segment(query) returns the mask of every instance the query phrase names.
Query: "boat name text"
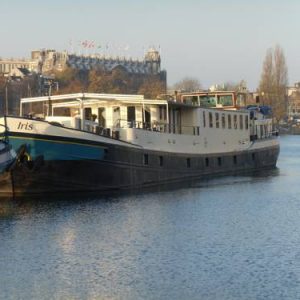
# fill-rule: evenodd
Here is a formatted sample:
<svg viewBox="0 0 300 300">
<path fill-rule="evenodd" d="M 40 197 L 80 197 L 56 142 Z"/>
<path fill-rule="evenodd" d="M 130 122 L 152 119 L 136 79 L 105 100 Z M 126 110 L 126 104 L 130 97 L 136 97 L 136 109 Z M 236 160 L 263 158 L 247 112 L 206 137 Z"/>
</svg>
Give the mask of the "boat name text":
<svg viewBox="0 0 300 300">
<path fill-rule="evenodd" d="M 18 127 L 17 129 L 21 130 L 25 129 L 23 130 L 32 131 L 33 129 L 33 124 L 32 124 L 28 122 L 25 123 L 25 124 L 21 122 L 19 122 Z"/>
</svg>

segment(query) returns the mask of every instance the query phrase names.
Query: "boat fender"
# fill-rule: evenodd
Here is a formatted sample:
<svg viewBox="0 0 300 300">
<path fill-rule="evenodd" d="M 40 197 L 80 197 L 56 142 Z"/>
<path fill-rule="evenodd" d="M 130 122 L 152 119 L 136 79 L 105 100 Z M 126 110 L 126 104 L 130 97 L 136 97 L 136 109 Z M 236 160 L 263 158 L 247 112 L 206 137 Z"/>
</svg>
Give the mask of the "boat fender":
<svg viewBox="0 0 300 300">
<path fill-rule="evenodd" d="M 24 164 L 27 168 L 32 169 L 33 165 L 32 158 L 30 155 L 27 150 L 27 146 L 25 144 L 21 146 L 18 151 L 17 160 L 19 164 Z"/>
<path fill-rule="evenodd" d="M 22 162 L 25 166 L 27 168 L 30 170 L 32 170 L 34 165 L 34 163 L 29 153 L 28 152 L 24 152 L 23 156 L 21 160 L 21 164 Z"/>
<path fill-rule="evenodd" d="M 32 161 L 32 159 L 29 153 L 28 152 L 24 152 L 23 157 L 24 161 L 28 162 Z"/>
</svg>

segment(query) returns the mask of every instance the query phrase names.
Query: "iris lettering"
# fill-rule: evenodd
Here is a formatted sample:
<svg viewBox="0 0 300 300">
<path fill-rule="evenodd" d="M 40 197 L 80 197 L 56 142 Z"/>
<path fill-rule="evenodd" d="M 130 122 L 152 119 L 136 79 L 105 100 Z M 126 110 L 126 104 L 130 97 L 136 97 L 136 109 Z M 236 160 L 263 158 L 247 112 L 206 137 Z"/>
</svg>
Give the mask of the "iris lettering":
<svg viewBox="0 0 300 300">
<path fill-rule="evenodd" d="M 17 129 L 21 130 L 25 130 L 29 131 L 33 130 L 33 124 L 31 124 L 27 122 L 25 123 L 19 122 L 18 127 Z"/>
</svg>

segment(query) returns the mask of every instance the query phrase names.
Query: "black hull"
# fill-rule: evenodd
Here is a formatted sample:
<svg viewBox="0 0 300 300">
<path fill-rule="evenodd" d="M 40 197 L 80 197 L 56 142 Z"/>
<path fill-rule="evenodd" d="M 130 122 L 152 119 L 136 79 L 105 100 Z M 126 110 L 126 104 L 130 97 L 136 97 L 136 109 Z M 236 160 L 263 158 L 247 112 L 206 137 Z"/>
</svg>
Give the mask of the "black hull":
<svg viewBox="0 0 300 300">
<path fill-rule="evenodd" d="M 216 176 L 239 174 L 275 167 L 279 152 L 279 146 L 277 145 L 255 150 L 209 155 L 197 155 L 177 154 L 154 151 L 137 150 L 128 147 L 110 146 L 107 151 L 104 160 L 54 161 L 45 161 L 41 160 L 17 165 L 11 172 L 0 175 L 0 196 L 11 196 L 39 194 L 51 194 L 96 192 L 102 193 L 135 189 L 140 189 L 177 182 Z"/>
</svg>

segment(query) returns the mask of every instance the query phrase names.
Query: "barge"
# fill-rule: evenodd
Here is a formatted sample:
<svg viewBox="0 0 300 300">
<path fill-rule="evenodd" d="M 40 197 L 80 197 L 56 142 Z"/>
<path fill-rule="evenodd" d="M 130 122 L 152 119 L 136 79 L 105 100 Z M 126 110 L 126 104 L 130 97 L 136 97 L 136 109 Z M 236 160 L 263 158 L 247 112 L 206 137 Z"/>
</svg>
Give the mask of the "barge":
<svg viewBox="0 0 300 300">
<path fill-rule="evenodd" d="M 233 93 L 202 93 L 184 94 L 178 99 L 167 100 L 159 99 L 146 99 L 141 95 L 129 95 L 82 93 L 20 99 L 20 116 L 7 116 L 0 119 L 0 124 L 7 126 L 4 133 L 14 151 L 21 154 L 13 168 L 0 175 L 0 195 L 19 195 L 51 193 L 107 192 L 119 190 L 140 189 L 147 187 L 214 176 L 242 173 L 275 167 L 279 152 L 279 141 L 272 125 L 272 118 L 260 111 L 259 107 L 249 109 L 238 107 Z"/>
</svg>

